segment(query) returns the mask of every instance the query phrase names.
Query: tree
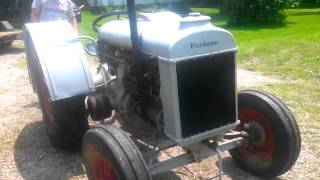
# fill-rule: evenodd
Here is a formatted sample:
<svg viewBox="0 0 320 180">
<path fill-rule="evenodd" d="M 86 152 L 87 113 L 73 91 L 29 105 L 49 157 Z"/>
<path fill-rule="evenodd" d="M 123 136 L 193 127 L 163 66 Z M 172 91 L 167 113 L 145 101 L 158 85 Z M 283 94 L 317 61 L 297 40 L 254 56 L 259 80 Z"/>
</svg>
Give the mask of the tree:
<svg viewBox="0 0 320 180">
<path fill-rule="evenodd" d="M 220 12 L 225 15 L 228 15 L 228 25 L 235 25 L 249 23 L 253 22 L 257 23 L 273 22 L 277 23 L 281 23 L 285 20 L 285 16 L 282 10 L 286 7 L 289 0 L 221 0 L 220 8 Z"/>
</svg>

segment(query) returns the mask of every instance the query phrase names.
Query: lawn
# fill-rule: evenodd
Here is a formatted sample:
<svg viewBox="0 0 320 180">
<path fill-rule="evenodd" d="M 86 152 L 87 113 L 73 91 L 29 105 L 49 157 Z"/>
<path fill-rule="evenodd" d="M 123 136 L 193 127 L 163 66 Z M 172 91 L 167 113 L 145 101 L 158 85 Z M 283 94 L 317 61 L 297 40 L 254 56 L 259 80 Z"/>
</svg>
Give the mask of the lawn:
<svg viewBox="0 0 320 180">
<path fill-rule="evenodd" d="M 286 10 L 287 18 L 285 25 L 274 24 L 260 25 L 255 24 L 236 27 L 226 27 L 226 18 L 219 16 L 217 9 L 209 8 L 193 8 L 192 10 L 211 16 L 214 25 L 224 27 L 232 32 L 239 46 L 238 61 L 238 67 L 254 71 L 257 71 L 280 80 L 280 83 L 272 84 L 268 84 L 257 88 L 268 91 L 278 96 L 288 104 L 295 116 L 300 127 L 303 143 L 306 143 L 318 158 L 320 158 L 320 134 L 317 132 L 320 127 L 320 120 L 319 116 L 320 112 L 320 9 L 294 9 Z M 85 12 L 80 28 L 80 32 L 86 34 L 95 36 L 95 33 L 91 32 L 91 22 L 95 17 Z"/>
<path fill-rule="evenodd" d="M 96 17 L 100 16 L 98 15 L 93 15 L 90 13 L 86 11 L 84 12 L 82 12 L 82 20 L 80 24 L 79 25 L 79 32 L 80 34 L 90 36 L 96 38 L 97 33 L 92 30 L 92 23 Z"/>
</svg>

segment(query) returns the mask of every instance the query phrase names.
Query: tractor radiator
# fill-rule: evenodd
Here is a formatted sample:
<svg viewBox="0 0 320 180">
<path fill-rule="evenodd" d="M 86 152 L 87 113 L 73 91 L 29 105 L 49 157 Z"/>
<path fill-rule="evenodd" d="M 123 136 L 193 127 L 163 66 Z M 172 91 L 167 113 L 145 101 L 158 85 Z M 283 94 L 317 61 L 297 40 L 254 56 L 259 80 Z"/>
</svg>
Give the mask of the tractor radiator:
<svg viewBox="0 0 320 180">
<path fill-rule="evenodd" d="M 161 84 L 161 92 L 164 115 L 165 131 L 168 137 L 179 143 L 187 143 L 195 138 L 202 139 L 210 137 L 222 132 L 225 128 L 224 127 L 234 126 L 237 118 L 236 105 L 236 81 L 235 52 L 230 53 L 225 53 L 182 60 L 172 61 L 164 60 L 160 60 L 159 64 Z"/>
</svg>

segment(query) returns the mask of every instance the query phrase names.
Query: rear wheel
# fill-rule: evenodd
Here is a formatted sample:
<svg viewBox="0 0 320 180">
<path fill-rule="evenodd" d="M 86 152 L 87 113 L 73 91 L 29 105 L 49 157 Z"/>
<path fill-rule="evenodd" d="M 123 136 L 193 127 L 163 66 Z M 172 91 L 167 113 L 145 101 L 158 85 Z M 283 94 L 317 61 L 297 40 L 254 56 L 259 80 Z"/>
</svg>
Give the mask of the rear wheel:
<svg viewBox="0 0 320 180">
<path fill-rule="evenodd" d="M 84 135 L 83 142 L 83 156 L 87 172 L 89 179 L 101 180 L 105 179 L 116 180 L 147 180 L 151 179 L 149 175 L 143 158 L 139 150 L 128 136 L 121 130 L 112 126 L 108 125 L 100 125 L 90 130 Z"/>
<path fill-rule="evenodd" d="M 284 173 L 290 169 L 296 161 L 300 152 L 301 144 L 301 139 L 298 127 L 292 114 L 285 104 L 277 98 L 269 93 L 258 91 L 247 90 L 239 93 L 238 98 L 238 111 L 241 124 L 238 128 L 240 130 L 247 131 L 249 135 L 249 144 L 230 150 L 230 154 L 238 165 L 243 169 L 259 177 L 268 178 L 275 177 Z"/>
<path fill-rule="evenodd" d="M 80 148 L 82 140 L 83 135 L 89 128 L 87 118 L 87 114 L 85 108 L 84 97 L 74 97 L 56 102 L 52 102 L 49 97 L 48 88 L 46 84 L 42 73 L 38 67 L 34 72 L 34 81 L 41 109 L 44 120 L 47 126 L 47 132 L 50 140 L 53 145 L 58 148 L 64 149 L 75 150 Z"/>
</svg>

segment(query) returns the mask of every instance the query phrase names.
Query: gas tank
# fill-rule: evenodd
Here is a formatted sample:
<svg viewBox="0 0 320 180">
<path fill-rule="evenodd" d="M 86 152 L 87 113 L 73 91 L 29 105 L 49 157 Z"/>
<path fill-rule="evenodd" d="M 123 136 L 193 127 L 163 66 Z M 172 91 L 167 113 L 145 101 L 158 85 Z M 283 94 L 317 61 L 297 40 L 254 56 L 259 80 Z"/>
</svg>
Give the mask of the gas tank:
<svg viewBox="0 0 320 180">
<path fill-rule="evenodd" d="M 183 17 L 171 12 L 158 12 L 156 13 L 142 13 L 138 14 L 137 21 L 138 34 L 140 35 L 141 41 L 141 51 L 145 54 L 169 60 L 174 60 L 187 58 L 210 54 L 221 53 L 231 51 L 237 51 L 237 45 L 231 33 L 221 28 L 211 25 L 211 17 L 199 15 L 201 13 L 191 13 L 187 16 Z M 120 19 L 111 21 L 105 24 L 99 29 L 98 38 L 103 42 L 122 48 L 131 49 L 132 47 L 130 36 L 130 28 L 128 19 Z"/>
</svg>

